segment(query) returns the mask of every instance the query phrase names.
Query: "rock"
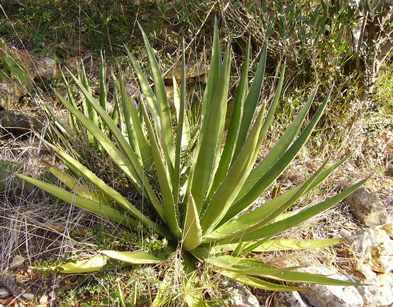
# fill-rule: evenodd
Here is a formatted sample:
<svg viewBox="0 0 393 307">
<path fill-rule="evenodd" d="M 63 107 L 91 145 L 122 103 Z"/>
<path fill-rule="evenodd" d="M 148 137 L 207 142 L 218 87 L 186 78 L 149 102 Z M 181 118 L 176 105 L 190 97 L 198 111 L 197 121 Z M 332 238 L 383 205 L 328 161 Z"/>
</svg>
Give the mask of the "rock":
<svg viewBox="0 0 393 307">
<path fill-rule="evenodd" d="M 24 112 L 16 111 L 9 110 L 9 111 L 4 110 L 0 112 L 0 125 L 5 129 L 7 133 L 9 132 L 16 136 L 24 134 L 30 131 L 41 131 L 44 126 L 44 118 L 40 116 L 29 115 Z"/>
<path fill-rule="evenodd" d="M 22 293 L 21 296 L 25 299 L 29 301 L 33 301 L 34 299 L 34 294 L 30 293 Z"/>
<path fill-rule="evenodd" d="M 389 223 L 384 225 L 380 228 L 382 229 L 389 235 L 392 240 L 393 238 L 393 223 Z"/>
<path fill-rule="evenodd" d="M 48 295 L 44 294 L 40 299 L 39 301 L 40 305 L 45 305 L 45 307 L 47 303 L 48 305 L 49 299 Z"/>
<path fill-rule="evenodd" d="M 227 302 L 227 306 L 230 307 L 258 307 L 260 306 L 258 301 L 256 297 L 244 286 L 240 284 L 236 283 L 236 285 L 231 289 L 231 293 L 233 294 L 232 298 Z"/>
<path fill-rule="evenodd" d="M 352 243 L 350 244 L 350 248 L 356 255 L 361 261 L 369 262 L 371 259 L 371 251 L 377 243 L 376 239 L 376 235 L 372 229 L 364 229 L 354 234 Z"/>
<path fill-rule="evenodd" d="M 15 269 L 23 266 L 25 259 L 25 258 L 19 255 L 16 255 L 13 260 L 12 263 L 11 263 L 9 268 L 11 269 Z"/>
<path fill-rule="evenodd" d="M 325 307 L 363 307 L 364 305 L 363 298 L 355 287 L 332 286 L 320 285 L 311 285 L 311 290 L 301 291 L 300 295 L 304 300 L 304 301 L 312 306 Z M 312 273 L 324 275 L 328 275 L 329 277 L 341 280 L 347 280 L 347 277 L 343 275 L 338 273 L 335 269 L 320 267 L 310 267 L 302 270 L 307 272 Z"/>
<path fill-rule="evenodd" d="M 362 264 L 358 265 L 357 269 L 364 277 L 364 279 L 360 281 L 366 285 L 362 287 L 357 287 L 358 292 L 362 296 L 365 306 L 382 306 L 384 301 L 380 288 L 380 284 L 377 277 L 377 274 L 371 270 L 371 268 L 367 265 Z"/>
<path fill-rule="evenodd" d="M 2 299 L 7 297 L 11 295 L 10 294 L 6 289 L 0 288 L 0 298 L 2 298 Z"/>
<path fill-rule="evenodd" d="M 277 307 L 308 307 L 309 305 L 304 302 L 304 301 L 300 295 L 299 292 L 293 291 L 295 292 L 278 292 L 276 296 L 275 294 L 274 301 L 274 306 Z"/>
<path fill-rule="evenodd" d="M 36 54 L 31 54 L 24 50 L 18 50 L 14 48 L 9 48 L 4 41 L 0 37 L 0 64 L 6 68 L 0 70 L 0 106 L 8 110 L 18 110 L 20 107 L 19 102 L 23 96 L 27 96 L 29 92 L 29 88 L 32 88 L 33 83 L 37 81 L 46 80 L 59 76 L 59 70 L 57 62 L 53 59 Z"/>
<path fill-rule="evenodd" d="M 393 303 L 393 299 L 392 295 L 393 291 L 393 274 L 381 274 L 377 276 L 377 278 L 380 286 L 380 290 L 381 306 L 391 306 Z"/>
<path fill-rule="evenodd" d="M 371 253 L 372 257 L 372 262 L 371 269 L 376 272 L 387 274 L 393 270 L 393 240 L 391 240 L 389 235 L 385 231 L 384 229 L 380 228 L 376 228 L 374 232 L 375 232 L 377 242 L 376 246 L 372 249 Z"/>
<path fill-rule="evenodd" d="M 386 208 L 382 202 L 377 194 L 368 192 L 363 186 L 346 198 L 345 200 L 349 205 L 351 207 L 353 216 L 363 224 L 367 226 L 376 226 L 385 224 L 390 221 L 388 221 L 389 216 Z"/>
<path fill-rule="evenodd" d="M 49 79 L 56 77 L 59 73 L 58 63 L 53 59 L 36 54 L 31 54 L 24 50 L 18 50 L 13 48 L 9 48 L 8 50 L 11 57 L 18 61 L 21 66 L 23 67 L 30 79 L 38 78 Z"/>
<path fill-rule="evenodd" d="M 351 232 L 346 229 L 342 228 L 341 230 L 340 228 L 339 235 L 342 238 L 347 238 L 352 236 Z"/>
<path fill-rule="evenodd" d="M 208 70 L 208 66 L 201 63 L 190 63 L 186 65 L 186 83 L 195 82 L 206 82 Z M 164 74 L 163 79 L 166 85 L 173 85 L 173 77 L 175 78 L 177 83 L 181 83 L 182 68 L 180 63 L 172 67 Z"/>
<path fill-rule="evenodd" d="M 19 107 L 19 102 L 21 97 L 28 95 L 28 91 L 26 87 L 11 79 L 7 79 L 2 82 L 0 82 L 0 105 L 2 109 L 6 108 L 7 109 L 14 109 L 18 107 Z"/>
</svg>

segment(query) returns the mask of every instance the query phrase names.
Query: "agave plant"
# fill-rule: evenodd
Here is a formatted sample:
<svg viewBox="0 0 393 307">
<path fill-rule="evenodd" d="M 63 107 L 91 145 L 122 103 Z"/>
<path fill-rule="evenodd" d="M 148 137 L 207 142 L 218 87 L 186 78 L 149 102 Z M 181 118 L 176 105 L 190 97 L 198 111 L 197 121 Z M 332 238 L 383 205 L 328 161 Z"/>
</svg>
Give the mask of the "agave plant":
<svg viewBox="0 0 393 307">
<path fill-rule="evenodd" d="M 113 160 L 139 193 L 149 200 L 144 202 L 153 208 L 160 222 L 141 212 L 125 197 L 108 185 L 80 161 L 56 144 L 48 144 L 67 165 L 70 172 L 61 171 L 52 165 L 48 167 L 71 191 L 21 174 L 17 176 L 66 201 L 128 227 L 140 224 L 168 240 L 168 250 L 182 254 L 184 261 L 184 275 L 189 274 L 187 287 L 191 289 L 196 281 L 195 261 L 204 261 L 211 270 L 228 278 L 251 286 L 274 291 L 297 291 L 299 287 L 265 281 L 263 277 L 278 281 L 343 285 L 359 285 L 354 283 L 296 271 L 296 267 L 276 268 L 244 256 L 249 253 L 321 247 L 341 243 L 340 239 L 309 240 L 295 239 L 274 239 L 276 235 L 298 225 L 331 207 L 361 186 L 363 181 L 318 204 L 298 210 L 288 210 L 297 204 L 300 198 L 318 186 L 329 174 L 346 161 L 348 157 L 330 165 L 326 162 L 306 181 L 265 203 L 254 206 L 260 196 L 288 166 L 308 139 L 328 103 L 330 92 L 303 130 L 301 128 L 316 94 L 315 90 L 275 146 L 260 162 L 256 163 L 260 149 L 273 119 L 282 91 L 285 67 L 282 66 L 275 96 L 269 107 L 265 104 L 259 105 L 266 60 L 267 46 L 263 51 L 250 88 L 248 82 L 250 47 L 247 48 L 239 86 L 233 104 L 229 126 L 225 126 L 227 110 L 231 61 L 231 49 L 227 47 L 222 58 L 217 28 L 215 28 L 210 69 L 202 103 L 200 120 L 195 127 L 191 125 L 187 114 L 185 58 L 184 46 L 182 52 L 182 76 L 180 88 L 174 79 L 175 93 L 173 104 L 169 103 L 161 74 L 155 56 L 146 36 L 143 34 L 154 82 L 152 87 L 129 50 L 128 55 L 138 77 L 143 95 L 139 105 L 135 106 L 127 95 L 121 75 L 116 82 L 119 101 L 116 105 L 117 121 L 105 111 L 106 96 L 105 82 L 101 82 L 100 98 L 94 98 L 84 78 L 71 76 L 84 97 L 85 108 L 89 113 L 79 111 L 70 95 L 69 100 L 57 93 L 60 100 L 69 111 L 74 125 L 88 129 L 91 143 L 95 143 Z M 166 260 L 142 251 L 118 251 L 100 250 L 94 258 L 61 265 L 64 273 L 90 272 L 100 269 L 111 258 L 134 264 L 158 263 Z M 184 299 L 190 306 L 203 306 L 203 296 L 187 290 Z M 89 183 L 81 187 L 77 184 L 82 176 Z M 155 174 L 154 181 L 145 173 Z M 122 209 L 116 209 L 113 203 L 120 205 Z"/>
</svg>

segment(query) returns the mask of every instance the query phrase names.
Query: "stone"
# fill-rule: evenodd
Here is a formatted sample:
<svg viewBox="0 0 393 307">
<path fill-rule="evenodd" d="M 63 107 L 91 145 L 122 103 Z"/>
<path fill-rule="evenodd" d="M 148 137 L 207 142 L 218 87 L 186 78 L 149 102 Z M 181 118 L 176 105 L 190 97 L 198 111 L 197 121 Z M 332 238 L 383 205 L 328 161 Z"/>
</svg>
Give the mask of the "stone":
<svg viewBox="0 0 393 307">
<path fill-rule="evenodd" d="M 343 228 L 339 230 L 339 236 L 342 238 L 347 238 L 352 236 L 351 232 L 346 229 Z"/>
<path fill-rule="evenodd" d="M 392 240 L 393 238 L 393 223 L 388 223 L 384 225 L 380 228 L 382 229 L 389 235 Z"/>
<path fill-rule="evenodd" d="M 371 267 L 373 271 L 386 274 L 393 270 L 393 240 L 391 240 L 389 235 L 381 228 L 377 228 L 373 231 L 375 232 L 377 244 L 371 251 L 372 259 L 372 263 Z"/>
<path fill-rule="evenodd" d="M 231 290 L 232 295 L 231 299 L 227 302 L 227 306 L 230 307 L 258 307 L 260 306 L 257 298 L 244 286 L 236 283 L 236 284 Z"/>
<path fill-rule="evenodd" d="M 19 255 L 16 255 L 13 260 L 11 264 L 10 265 L 10 269 L 15 269 L 23 266 L 25 259 L 25 258 Z"/>
<path fill-rule="evenodd" d="M 366 286 L 361 287 L 357 287 L 358 293 L 362 296 L 365 306 L 382 306 L 384 301 L 382 298 L 380 288 L 380 284 L 377 277 L 377 274 L 370 269 L 369 265 L 361 264 L 355 269 L 362 274 L 364 278 L 360 281 Z"/>
<path fill-rule="evenodd" d="M 31 131 L 40 131 L 43 129 L 45 121 L 43 117 L 35 115 L 29 115 L 24 112 L 9 110 L 10 111 L 4 110 L 0 112 L 0 124 L 7 133 L 11 133 L 16 136 L 24 134 Z"/>
<path fill-rule="evenodd" d="M 25 299 L 29 301 L 33 301 L 34 299 L 34 294 L 30 293 L 22 293 L 21 296 Z"/>
<path fill-rule="evenodd" d="M 49 300 L 49 299 L 48 295 L 44 294 L 40 299 L 39 301 L 40 305 L 44 304 L 44 305 L 48 304 Z"/>
<path fill-rule="evenodd" d="M 206 82 L 207 80 L 208 66 L 201 63 L 190 63 L 186 65 L 186 80 L 187 84 L 191 82 Z M 163 79 L 166 85 L 173 85 L 173 76 L 178 84 L 182 81 L 181 80 L 182 68 L 181 63 L 173 66 L 164 74 Z"/>
<path fill-rule="evenodd" d="M 365 229 L 358 232 L 353 235 L 353 240 L 350 245 L 350 249 L 356 254 L 356 257 L 363 261 L 367 262 L 371 260 L 371 251 L 377 243 L 376 239 L 376 235 L 372 229 Z"/>
<path fill-rule="evenodd" d="M 299 292 L 293 291 L 295 292 L 279 292 L 275 295 L 274 300 L 274 306 L 277 307 L 308 307 L 309 305 L 304 302 L 304 301 L 300 295 Z"/>
<path fill-rule="evenodd" d="M 21 97 L 28 95 L 28 91 L 26 87 L 11 79 L 8 79 L 1 82 L 0 83 L 0 105 L 1 109 L 14 109 L 18 107 Z"/>
<path fill-rule="evenodd" d="M 0 298 L 2 298 L 2 299 L 7 297 L 11 295 L 10 294 L 7 289 L 0 288 Z"/>
<path fill-rule="evenodd" d="M 379 293 L 381 300 L 381 306 L 391 306 L 393 303 L 393 295 L 392 297 L 393 289 L 393 274 L 379 274 L 377 277 L 380 287 L 380 293 Z"/>
<path fill-rule="evenodd" d="M 345 201 L 348 203 L 352 210 L 352 215 L 360 222 L 365 225 L 370 227 L 375 226 L 382 225 L 388 223 L 389 216 L 387 209 L 381 201 L 377 193 L 371 193 L 367 191 L 363 186 L 346 198 Z"/>
<path fill-rule="evenodd" d="M 29 90 L 36 81 L 48 80 L 60 76 L 60 71 L 56 60 L 36 54 L 31 54 L 26 51 L 8 47 L 4 41 L 0 38 L 0 63 L 8 63 L 7 70 L 12 72 L 3 75 L 0 69 L 0 105 L 2 109 L 13 110 L 18 110 L 20 107 L 20 100 L 29 94 Z"/>
<path fill-rule="evenodd" d="M 50 79 L 55 77 L 59 75 L 59 70 L 58 65 L 56 61 L 52 59 L 47 57 L 43 57 L 38 54 L 31 54 L 24 50 L 18 50 L 14 48 L 8 48 L 9 55 L 17 61 L 18 61 L 20 65 L 24 68 L 28 75 L 32 79 L 37 78 Z"/>
<path fill-rule="evenodd" d="M 364 305 L 363 298 L 355 287 L 331 286 L 314 284 L 310 286 L 310 290 L 301 291 L 300 295 L 304 300 L 304 301 L 312 306 L 325 307 L 363 307 Z M 317 274 L 326 275 L 331 278 L 342 280 L 348 280 L 346 276 L 339 274 L 336 269 L 331 268 L 319 267 L 311 267 L 301 270 L 311 273 Z"/>
</svg>

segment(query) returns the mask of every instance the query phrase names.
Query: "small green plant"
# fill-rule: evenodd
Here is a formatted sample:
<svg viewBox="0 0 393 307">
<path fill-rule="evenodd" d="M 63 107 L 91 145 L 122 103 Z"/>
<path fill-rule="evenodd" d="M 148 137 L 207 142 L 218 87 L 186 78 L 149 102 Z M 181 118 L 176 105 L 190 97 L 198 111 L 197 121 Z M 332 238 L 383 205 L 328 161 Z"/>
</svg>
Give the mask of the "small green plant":
<svg viewBox="0 0 393 307">
<path fill-rule="evenodd" d="M 0 81 L 4 81 L 10 78 L 17 81 L 21 84 L 25 86 L 29 86 L 29 82 L 25 70 L 14 58 L 9 55 L 7 46 L 3 39 L 0 38 Z"/>
<path fill-rule="evenodd" d="M 152 49 L 142 30 L 154 81 L 154 91 L 129 50 L 128 54 L 139 79 L 144 98 L 137 107 L 127 95 L 121 75 L 116 83 L 119 97 L 117 122 L 107 114 L 101 98 L 95 99 L 82 79 L 71 76 L 85 97 L 84 110 L 91 109 L 94 113 L 85 114 L 58 93 L 59 98 L 75 120 L 89 131 L 91 144 L 95 144 L 109 155 L 143 198 L 144 206 L 151 206 L 155 215 L 148 216 L 84 165 L 56 144 L 48 144 L 68 166 L 70 174 L 53 167 L 49 168 L 71 191 L 19 174 L 17 176 L 62 199 L 127 227 L 142 226 L 168 241 L 166 249 L 181 264 L 184 283 L 183 301 L 190 306 L 205 306 L 204 299 L 199 284 L 195 263 L 202 260 L 204 267 L 222 276 L 251 286 L 273 291 L 298 291 L 300 287 L 274 283 L 263 279 L 282 281 L 355 286 L 359 284 L 296 271 L 296 267 L 280 268 L 269 266 L 251 258 L 243 258 L 249 253 L 322 247 L 341 243 L 340 239 L 309 240 L 293 239 L 274 239 L 275 236 L 302 223 L 333 206 L 361 186 L 363 181 L 318 204 L 297 210 L 291 210 L 301 198 L 319 185 L 327 176 L 349 158 L 347 157 L 329 166 L 327 161 L 306 181 L 251 210 L 260 195 L 269 188 L 297 155 L 310 136 L 329 100 L 328 94 L 303 130 L 298 133 L 316 94 L 315 90 L 273 149 L 255 166 L 260 148 L 267 134 L 281 96 L 285 66 L 281 67 L 280 78 L 275 96 L 268 110 L 266 105 L 258 106 L 264 75 L 267 50 L 265 46 L 253 81 L 249 89 L 248 76 L 250 57 L 250 43 L 247 49 L 240 82 L 234 103 L 232 115 L 227 132 L 225 126 L 231 63 L 231 49 L 227 48 L 222 59 L 217 28 L 215 26 L 211 63 L 207 84 L 202 103 L 200 121 L 194 129 L 190 124 L 186 110 L 185 53 L 183 46 L 181 87 L 175 85 L 174 112 L 169 104 L 162 77 Z M 145 250 L 131 251 L 99 250 L 93 258 L 60 265 L 64 273 L 79 273 L 96 271 L 103 267 L 110 258 L 132 264 L 158 264 L 169 258 L 158 257 Z M 170 277 L 166 275 L 158 293 L 167 293 Z M 157 295 L 155 305 L 162 305 L 166 295 Z M 80 185 L 82 178 L 87 179 L 88 184 Z"/>
</svg>

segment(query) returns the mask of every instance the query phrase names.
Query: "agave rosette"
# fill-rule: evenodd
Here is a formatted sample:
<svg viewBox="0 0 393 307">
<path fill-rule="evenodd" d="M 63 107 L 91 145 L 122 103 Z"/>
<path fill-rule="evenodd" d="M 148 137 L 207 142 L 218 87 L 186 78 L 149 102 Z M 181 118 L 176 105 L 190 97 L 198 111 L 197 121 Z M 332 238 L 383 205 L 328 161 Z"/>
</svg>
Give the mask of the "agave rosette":
<svg viewBox="0 0 393 307">
<path fill-rule="evenodd" d="M 280 76 L 275 96 L 268 109 L 265 104 L 259 105 L 264 76 L 267 46 L 263 51 L 252 83 L 249 88 L 248 77 L 250 58 L 250 46 L 247 50 L 228 129 L 225 124 L 227 111 L 231 61 L 231 50 L 227 47 L 222 58 L 217 30 L 215 27 L 210 68 L 202 103 L 200 120 L 194 132 L 191 127 L 187 112 L 185 58 L 183 46 L 181 86 L 174 83 L 175 93 L 173 107 L 169 103 L 162 76 L 152 49 L 145 35 L 143 34 L 154 82 L 153 88 L 129 50 L 128 55 L 139 80 L 143 96 L 138 107 L 126 93 L 124 82 L 120 76 L 116 82 L 118 101 L 116 105 L 116 118 L 107 114 L 104 65 L 101 69 L 100 95 L 97 100 L 92 94 L 83 73 L 78 77 L 71 76 L 84 97 L 84 112 L 80 111 L 69 94 L 69 101 L 57 93 L 58 98 L 68 110 L 74 127 L 87 128 L 90 143 L 97 144 L 98 148 L 109 155 L 137 190 L 145 196 L 161 221 L 157 223 L 142 213 L 125 197 L 109 186 L 93 172 L 59 146 L 49 145 L 71 170 L 65 175 L 52 165 L 49 169 L 73 191 L 18 174 L 17 176 L 66 201 L 128 227 L 141 223 L 169 240 L 171 248 L 181 249 L 185 258 L 186 271 L 192 274 L 192 262 L 197 259 L 204 261 L 215 271 L 231 279 L 259 288 L 276 291 L 295 291 L 301 288 L 264 281 L 261 277 L 279 281 L 314 283 L 334 285 L 359 285 L 354 283 L 296 271 L 296 268 L 276 268 L 242 256 L 252 251 L 257 252 L 310 248 L 328 246 L 340 243 L 340 239 L 308 240 L 292 239 L 274 239 L 274 236 L 300 224 L 336 204 L 362 185 L 363 181 L 316 205 L 284 215 L 303 196 L 315 188 L 332 172 L 344 162 L 347 158 L 330 165 L 326 162 L 306 181 L 252 210 L 248 210 L 287 167 L 308 139 L 328 103 L 328 95 L 305 127 L 301 129 L 317 91 L 312 92 L 308 100 L 272 150 L 256 165 L 259 151 L 273 118 L 283 88 L 284 65 L 280 71 Z M 62 265 L 63 273 L 70 273 L 92 271 L 101 268 L 109 258 L 135 264 L 157 263 L 164 260 L 142 251 L 133 252 L 99 251 L 98 255 L 89 260 Z M 189 290 L 185 300 L 191 305 L 203 305 L 203 298 Z M 145 173 L 154 168 L 158 186 L 153 186 Z M 89 182 L 85 188 L 74 189 L 79 177 L 84 177 Z M 124 210 L 118 210 L 109 204 L 115 201 Z M 188 282 L 195 281 L 195 275 Z"/>
</svg>

